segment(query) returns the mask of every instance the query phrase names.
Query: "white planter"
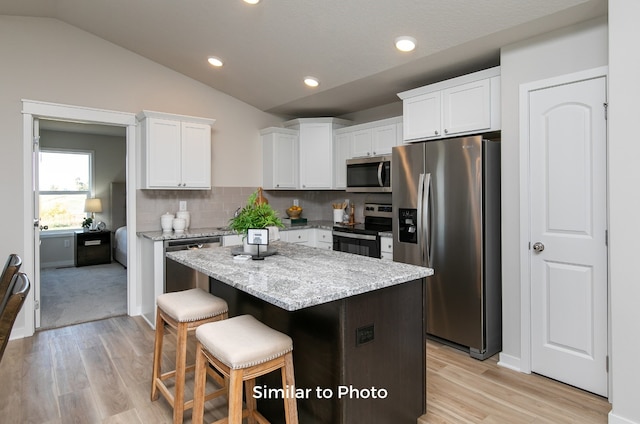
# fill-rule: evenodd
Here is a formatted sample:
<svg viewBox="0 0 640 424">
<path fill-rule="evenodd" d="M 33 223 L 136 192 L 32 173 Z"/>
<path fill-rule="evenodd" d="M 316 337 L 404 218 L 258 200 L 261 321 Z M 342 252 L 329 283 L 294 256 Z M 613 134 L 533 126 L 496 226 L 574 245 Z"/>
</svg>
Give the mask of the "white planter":
<svg viewBox="0 0 640 424">
<path fill-rule="evenodd" d="M 257 255 L 258 253 L 258 245 L 251 245 L 247 243 L 247 239 L 246 236 L 243 240 L 243 244 L 244 250 L 245 253 L 253 255 Z"/>
</svg>

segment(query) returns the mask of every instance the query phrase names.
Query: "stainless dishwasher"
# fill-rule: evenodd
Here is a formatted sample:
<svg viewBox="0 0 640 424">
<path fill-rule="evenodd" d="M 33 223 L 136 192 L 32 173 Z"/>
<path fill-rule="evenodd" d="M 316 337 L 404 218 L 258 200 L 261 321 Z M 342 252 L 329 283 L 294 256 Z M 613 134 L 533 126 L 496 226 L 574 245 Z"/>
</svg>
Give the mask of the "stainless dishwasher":
<svg viewBox="0 0 640 424">
<path fill-rule="evenodd" d="M 219 236 L 208 237 L 181 239 L 166 240 L 164 243 L 165 259 L 164 263 L 165 267 L 164 272 L 165 277 L 164 288 L 164 292 L 174 292 L 199 287 L 209 292 L 209 277 L 191 268 L 177 262 L 166 257 L 166 253 L 182 250 L 199 249 L 215 246 L 219 246 L 221 240 Z"/>
</svg>

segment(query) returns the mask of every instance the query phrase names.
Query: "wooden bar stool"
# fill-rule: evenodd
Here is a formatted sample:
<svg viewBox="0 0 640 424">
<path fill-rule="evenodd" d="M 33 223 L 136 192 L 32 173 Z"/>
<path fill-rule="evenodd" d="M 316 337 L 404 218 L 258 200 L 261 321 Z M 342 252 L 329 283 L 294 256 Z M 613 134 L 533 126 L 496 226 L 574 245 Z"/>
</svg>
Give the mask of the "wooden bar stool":
<svg viewBox="0 0 640 424">
<path fill-rule="evenodd" d="M 151 394 L 151 400 L 156 401 L 161 393 L 173 408 L 173 424 L 182 424 L 184 411 L 193 406 L 193 400 L 185 401 L 184 397 L 186 373 L 195 370 L 195 365 L 186 366 L 187 342 L 188 332 L 194 330 L 200 325 L 226 319 L 228 315 L 228 307 L 226 301 L 198 288 L 163 294 L 156 298 L 157 308 Z M 165 323 L 177 331 L 176 352 L 176 369 L 161 374 L 162 352 Z M 207 395 L 207 400 L 217 397 L 225 392 L 224 386 L 225 382 L 222 377 L 210 369 L 208 374 L 212 376 L 223 388 Z M 174 391 L 172 394 L 165 384 L 164 380 L 175 377 Z"/>
<path fill-rule="evenodd" d="M 243 418 L 248 418 L 248 423 L 270 423 L 257 410 L 253 390 L 255 386 L 255 378 L 280 369 L 284 396 L 285 420 L 287 424 L 298 424 L 298 417 L 295 390 L 294 373 L 292 356 L 293 344 L 290 337 L 265 325 L 249 315 L 242 315 L 218 322 L 202 325 L 196 331 L 197 342 L 194 405 L 192 416 L 192 424 L 202 424 L 204 412 L 206 372 L 208 362 L 228 379 L 228 390 L 229 408 L 228 417 L 217 421 L 213 424 L 227 423 L 232 424 L 241 424 Z M 246 409 L 243 409 L 243 384 L 245 380 Z"/>
</svg>

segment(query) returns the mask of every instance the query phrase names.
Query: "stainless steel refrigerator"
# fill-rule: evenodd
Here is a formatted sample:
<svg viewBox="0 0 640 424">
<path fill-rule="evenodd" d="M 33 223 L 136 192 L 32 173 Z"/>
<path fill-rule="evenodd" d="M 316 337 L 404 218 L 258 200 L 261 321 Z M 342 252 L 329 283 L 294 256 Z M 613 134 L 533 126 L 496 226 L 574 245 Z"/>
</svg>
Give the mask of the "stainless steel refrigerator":
<svg viewBox="0 0 640 424">
<path fill-rule="evenodd" d="M 501 305 L 500 198 L 500 142 L 485 140 L 481 135 L 416 143 L 394 147 L 392 154 L 392 174 L 393 230 L 394 238 L 393 253 L 394 261 L 426 266 L 434 269 L 434 275 L 426 279 L 426 333 L 468 351 L 476 359 L 485 359 L 500 351 L 502 338 Z"/>
</svg>

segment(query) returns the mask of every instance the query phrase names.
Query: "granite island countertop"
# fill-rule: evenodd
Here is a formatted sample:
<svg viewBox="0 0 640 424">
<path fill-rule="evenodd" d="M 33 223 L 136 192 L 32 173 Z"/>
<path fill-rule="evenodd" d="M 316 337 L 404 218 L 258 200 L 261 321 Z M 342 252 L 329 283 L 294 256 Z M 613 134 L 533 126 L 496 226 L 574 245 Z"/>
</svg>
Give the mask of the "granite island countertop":
<svg viewBox="0 0 640 424">
<path fill-rule="evenodd" d="M 166 253 L 167 257 L 203 273 L 213 278 L 286 310 L 292 311 L 400 284 L 433 275 L 433 269 L 346 253 L 315 248 L 292 243 L 277 241 L 268 246 L 278 253 L 261 260 L 249 260 L 241 261 L 233 258 L 232 251 L 235 247 L 215 247 L 193 250 L 185 250 Z"/>
</svg>

